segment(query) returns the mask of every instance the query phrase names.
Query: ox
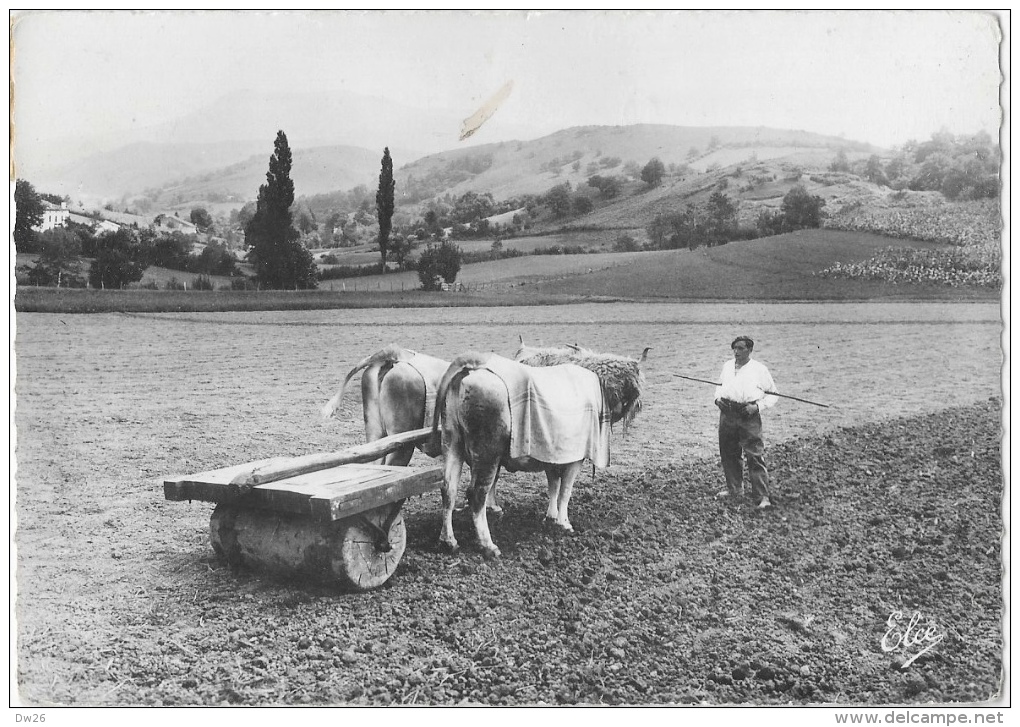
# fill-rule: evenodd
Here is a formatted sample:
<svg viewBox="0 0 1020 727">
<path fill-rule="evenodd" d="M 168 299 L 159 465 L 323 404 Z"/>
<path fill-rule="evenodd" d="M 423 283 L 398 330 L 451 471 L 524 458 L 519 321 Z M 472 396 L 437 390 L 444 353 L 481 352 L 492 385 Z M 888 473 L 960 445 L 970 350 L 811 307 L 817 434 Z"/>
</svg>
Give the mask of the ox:
<svg viewBox="0 0 1020 727">
<path fill-rule="evenodd" d="M 355 375 L 362 370 L 361 385 L 363 412 L 367 441 L 371 442 L 387 436 L 425 427 L 431 419 L 430 415 L 439 381 L 450 362 L 394 345 L 390 345 L 360 361 L 347 375 L 340 390 L 321 410 L 324 420 L 334 416 L 340 407 L 340 402 Z M 413 454 L 414 445 L 408 445 L 385 456 L 384 465 L 407 466 Z M 427 456 L 436 457 L 442 452 L 438 446 L 433 449 L 428 441 L 419 446 Z"/>
<path fill-rule="evenodd" d="M 502 467 L 510 471 L 544 471 L 547 477 L 549 501 L 545 518 L 568 533 L 573 531 L 567 513 L 573 485 L 585 458 L 602 467 L 608 465 L 608 438 L 611 425 L 622 420 L 625 429 L 641 409 L 641 392 L 644 381 L 640 368 L 647 356 L 647 348 L 639 360 L 581 349 L 561 350 L 560 364 L 546 359 L 547 367 L 532 367 L 492 354 L 468 353 L 454 359 L 439 384 L 433 423 L 433 441 L 440 440 L 446 461 L 442 491 L 444 517 L 439 541 L 454 551 L 459 547 L 452 528 L 453 501 L 465 461 L 472 470 L 468 498 L 479 543 L 488 557 L 501 555 L 491 538 L 484 505 Z"/>
</svg>

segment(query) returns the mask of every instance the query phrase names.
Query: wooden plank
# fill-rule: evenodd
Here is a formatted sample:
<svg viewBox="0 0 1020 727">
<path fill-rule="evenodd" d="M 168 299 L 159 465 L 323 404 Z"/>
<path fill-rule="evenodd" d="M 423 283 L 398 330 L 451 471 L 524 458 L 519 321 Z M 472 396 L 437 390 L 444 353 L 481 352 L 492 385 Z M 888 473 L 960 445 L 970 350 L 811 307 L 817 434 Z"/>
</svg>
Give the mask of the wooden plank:
<svg viewBox="0 0 1020 727">
<path fill-rule="evenodd" d="M 240 474 L 250 472 L 253 468 L 280 462 L 288 458 L 275 457 L 198 473 L 193 475 L 182 475 L 164 479 L 164 494 L 166 500 L 175 501 L 194 500 L 218 502 L 242 496 L 241 488 L 237 486 L 230 486 L 233 480 Z"/>
<path fill-rule="evenodd" d="M 372 442 L 336 452 L 295 457 L 275 463 L 263 464 L 252 463 L 248 470 L 239 470 L 231 483 L 242 487 L 258 485 L 340 465 L 372 462 L 401 447 L 411 444 L 417 445 L 426 441 L 432 434 L 431 426 L 382 438 Z"/>
<path fill-rule="evenodd" d="M 443 482 L 444 468 L 440 466 L 410 472 L 400 475 L 394 474 L 383 480 L 376 480 L 372 487 L 357 489 L 349 488 L 345 491 L 340 491 L 328 496 L 313 496 L 309 502 L 312 517 L 319 520 L 337 520 L 415 495 L 419 495 L 439 488 Z"/>
<path fill-rule="evenodd" d="M 393 480 L 408 476 L 413 470 L 403 467 L 383 467 L 371 468 L 353 465 L 343 465 L 338 467 L 297 476 L 252 488 L 250 501 L 259 506 L 281 511 L 310 515 L 310 501 L 314 498 L 342 498 Z"/>
</svg>

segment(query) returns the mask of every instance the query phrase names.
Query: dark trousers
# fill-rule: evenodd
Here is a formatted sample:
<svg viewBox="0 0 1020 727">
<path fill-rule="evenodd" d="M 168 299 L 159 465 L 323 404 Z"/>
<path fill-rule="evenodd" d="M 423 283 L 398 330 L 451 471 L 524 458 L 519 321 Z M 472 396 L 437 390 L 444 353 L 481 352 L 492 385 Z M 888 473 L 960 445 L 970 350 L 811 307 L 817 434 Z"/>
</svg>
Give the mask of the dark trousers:
<svg viewBox="0 0 1020 727">
<path fill-rule="evenodd" d="M 764 444 L 762 438 L 762 426 L 760 414 L 756 413 L 750 417 L 721 412 L 719 424 L 719 445 L 722 464 L 729 492 L 736 494 L 742 492 L 743 468 L 742 454 L 747 463 L 747 468 L 753 495 L 758 498 L 769 497 L 768 474 L 764 460 Z"/>
</svg>

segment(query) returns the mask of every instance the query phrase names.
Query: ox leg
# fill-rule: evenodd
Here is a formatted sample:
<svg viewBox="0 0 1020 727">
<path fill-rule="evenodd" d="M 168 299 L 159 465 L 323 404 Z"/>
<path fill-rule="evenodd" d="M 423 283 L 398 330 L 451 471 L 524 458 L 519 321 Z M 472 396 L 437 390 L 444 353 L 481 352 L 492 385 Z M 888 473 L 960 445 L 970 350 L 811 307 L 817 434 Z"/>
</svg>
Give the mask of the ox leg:
<svg viewBox="0 0 1020 727">
<path fill-rule="evenodd" d="M 455 551 L 459 548 L 453 529 L 452 518 L 455 500 L 463 466 L 463 460 L 458 453 L 451 449 L 446 452 L 445 461 L 444 481 L 441 490 L 443 509 L 443 519 L 440 542 L 448 547 L 451 551 Z"/>
<path fill-rule="evenodd" d="M 486 501 L 486 508 L 489 513 L 498 518 L 503 515 L 503 509 L 498 503 L 496 497 L 496 486 L 498 482 L 499 471 L 498 469 L 496 475 L 490 488 L 489 489 Z"/>
<path fill-rule="evenodd" d="M 472 485 L 468 493 L 469 502 L 472 509 L 472 515 L 478 539 L 486 557 L 494 558 L 500 556 L 500 549 L 492 542 L 487 520 L 486 504 L 497 479 L 500 466 L 498 462 L 492 464 L 476 462 L 472 469 Z"/>
<path fill-rule="evenodd" d="M 581 470 L 582 462 L 576 462 L 563 466 L 559 471 L 559 486 L 556 506 L 557 510 L 557 515 L 555 519 L 555 524 L 566 532 L 572 533 L 573 529 L 568 517 L 568 508 L 574 482 Z"/>
<path fill-rule="evenodd" d="M 559 514 L 559 494 L 561 483 L 562 470 L 560 466 L 549 466 L 545 471 L 547 477 L 548 487 L 548 505 L 545 517 L 546 522 L 554 522 L 558 520 Z"/>
</svg>

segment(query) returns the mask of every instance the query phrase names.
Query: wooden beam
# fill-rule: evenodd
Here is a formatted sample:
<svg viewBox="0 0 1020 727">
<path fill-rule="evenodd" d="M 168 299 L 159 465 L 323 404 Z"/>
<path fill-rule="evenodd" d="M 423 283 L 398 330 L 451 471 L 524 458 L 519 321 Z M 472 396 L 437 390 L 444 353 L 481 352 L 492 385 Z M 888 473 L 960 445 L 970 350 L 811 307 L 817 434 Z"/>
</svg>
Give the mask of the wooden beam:
<svg viewBox="0 0 1020 727">
<path fill-rule="evenodd" d="M 231 485 L 238 485 L 242 492 L 254 486 L 345 464 L 360 464 L 372 462 L 406 445 L 416 445 L 424 442 L 432 435 L 432 427 L 427 427 L 394 435 L 348 449 L 335 452 L 294 457 L 266 464 L 262 463 L 251 463 L 257 466 L 244 467 L 230 482 Z"/>
</svg>

